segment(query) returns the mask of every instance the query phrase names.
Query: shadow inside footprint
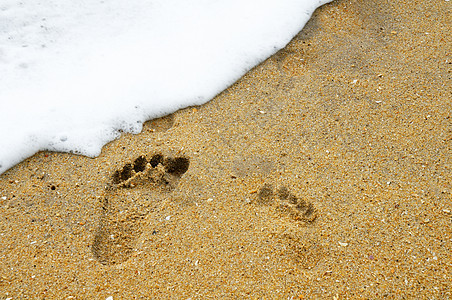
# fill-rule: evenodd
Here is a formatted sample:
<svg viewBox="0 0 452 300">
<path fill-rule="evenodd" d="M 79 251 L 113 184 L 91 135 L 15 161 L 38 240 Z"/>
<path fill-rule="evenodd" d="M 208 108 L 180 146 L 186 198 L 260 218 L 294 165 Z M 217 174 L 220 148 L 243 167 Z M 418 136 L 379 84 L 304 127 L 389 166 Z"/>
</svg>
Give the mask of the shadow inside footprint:
<svg viewBox="0 0 452 300">
<path fill-rule="evenodd" d="M 272 203 L 274 195 L 273 190 L 274 189 L 272 185 L 270 184 L 266 184 L 259 190 L 258 195 L 258 200 L 259 204 L 263 204 L 268 205 Z"/>
<path fill-rule="evenodd" d="M 102 213 L 99 226 L 91 248 L 96 259 L 101 263 L 106 265 L 122 263 L 132 255 L 136 241 L 143 231 L 142 221 L 151 210 L 158 209 L 158 204 L 162 198 L 176 186 L 181 177 L 189 169 L 189 159 L 185 157 L 165 157 L 160 154 L 155 154 L 149 160 L 144 156 L 137 157 L 133 163 L 127 163 L 119 170 L 115 171 L 112 177 L 112 184 L 107 188 L 106 193 L 102 200 Z"/>
<path fill-rule="evenodd" d="M 134 161 L 133 168 L 136 173 L 141 172 L 143 172 L 146 168 L 147 162 L 148 164 L 146 157 L 144 156 L 140 156 Z"/>
<path fill-rule="evenodd" d="M 189 161 L 188 158 L 182 157 L 177 157 L 175 158 L 168 158 L 164 161 L 164 165 L 167 172 L 176 176 L 180 176 L 184 174 L 188 169 L 189 165 Z"/>
</svg>

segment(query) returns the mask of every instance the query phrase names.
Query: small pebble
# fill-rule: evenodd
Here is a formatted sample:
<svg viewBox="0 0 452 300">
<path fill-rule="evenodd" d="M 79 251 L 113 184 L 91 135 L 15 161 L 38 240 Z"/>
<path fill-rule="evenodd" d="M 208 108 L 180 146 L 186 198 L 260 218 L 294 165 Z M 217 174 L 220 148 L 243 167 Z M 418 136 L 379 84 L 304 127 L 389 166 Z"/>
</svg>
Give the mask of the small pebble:
<svg viewBox="0 0 452 300">
<path fill-rule="evenodd" d="M 348 243 L 339 242 L 340 246 L 344 247 L 348 246 Z"/>
</svg>

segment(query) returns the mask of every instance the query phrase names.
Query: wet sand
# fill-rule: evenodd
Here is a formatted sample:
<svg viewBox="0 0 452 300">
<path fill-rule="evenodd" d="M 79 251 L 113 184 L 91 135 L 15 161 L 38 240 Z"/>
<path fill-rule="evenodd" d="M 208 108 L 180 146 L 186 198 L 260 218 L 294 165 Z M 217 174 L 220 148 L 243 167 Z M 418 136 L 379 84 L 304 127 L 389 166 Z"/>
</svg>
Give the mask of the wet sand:
<svg viewBox="0 0 452 300">
<path fill-rule="evenodd" d="M 287 47 L 251 71 L 235 84 L 205 105 L 185 109 L 167 117 L 146 123 L 143 132 L 137 135 L 128 134 L 105 146 L 100 157 L 94 159 L 68 154 L 42 152 L 0 175 L 0 299 L 35 299 L 170 299 L 357 299 L 451 299 L 452 265 L 452 165 L 451 4 L 447 1 L 335 1 L 318 9 L 307 25 Z"/>
</svg>

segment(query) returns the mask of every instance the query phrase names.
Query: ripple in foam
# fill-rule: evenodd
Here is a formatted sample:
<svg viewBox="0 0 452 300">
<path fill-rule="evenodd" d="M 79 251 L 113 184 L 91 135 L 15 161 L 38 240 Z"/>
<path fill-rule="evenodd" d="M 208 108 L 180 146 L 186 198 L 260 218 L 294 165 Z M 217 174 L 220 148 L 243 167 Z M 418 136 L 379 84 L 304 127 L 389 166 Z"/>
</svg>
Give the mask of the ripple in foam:
<svg viewBox="0 0 452 300">
<path fill-rule="evenodd" d="M 41 150 L 71 152 L 93 157 L 99 155 L 103 145 L 116 138 L 123 132 L 140 133 L 144 121 L 166 115 L 187 106 L 203 104 L 237 80 L 253 67 L 286 45 L 302 28 L 316 8 L 331 0 L 147 0 L 120 0 L 98 1 L 49 0 L 44 2 L 31 0 L 3 0 L 0 9 L 0 173 Z"/>
</svg>

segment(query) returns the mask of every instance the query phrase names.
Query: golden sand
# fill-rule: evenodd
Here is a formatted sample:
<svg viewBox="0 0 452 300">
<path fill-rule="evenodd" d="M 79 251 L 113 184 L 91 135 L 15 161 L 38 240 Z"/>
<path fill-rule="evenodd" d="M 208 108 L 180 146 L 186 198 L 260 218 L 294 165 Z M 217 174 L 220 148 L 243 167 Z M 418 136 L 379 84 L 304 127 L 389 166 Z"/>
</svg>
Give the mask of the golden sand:
<svg viewBox="0 0 452 300">
<path fill-rule="evenodd" d="M 300 34 L 285 48 L 253 70 L 206 105 L 185 109 L 165 118 L 147 122 L 141 134 L 124 136 L 104 147 L 101 157 L 93 159 L 67 154 L 41 152 L 0 176 L 0 299 L 8 299 L 139 299 L 356 299 L 450 299 L 452 283 L 452 168 L 451 3 L 447 1 L 372 1 L 336 1 L 320 8 Z"/>
</svg>

